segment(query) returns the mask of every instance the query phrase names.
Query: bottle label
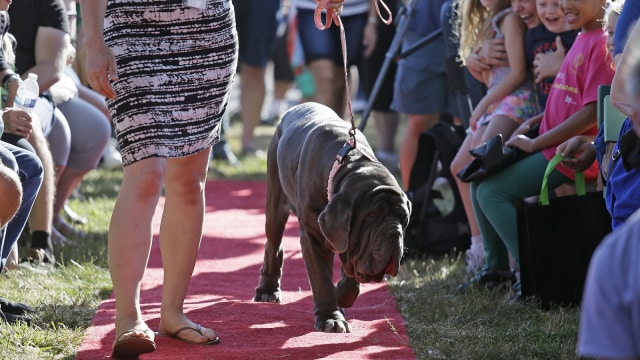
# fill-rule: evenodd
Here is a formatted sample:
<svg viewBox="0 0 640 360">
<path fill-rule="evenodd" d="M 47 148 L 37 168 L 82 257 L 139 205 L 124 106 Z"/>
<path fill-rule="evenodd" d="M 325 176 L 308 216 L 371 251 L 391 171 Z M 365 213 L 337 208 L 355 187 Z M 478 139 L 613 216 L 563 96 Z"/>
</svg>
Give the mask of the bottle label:
<svg viewBox="0 0 640 360">
<path fill-rule="evenodd" d="M 36 103 L 36 99 L 26 98 L 25 98 L 17 96 L 15 98 L 15 103 L 24 108 L 32 109 L 35 107 Z"/>
</svg>

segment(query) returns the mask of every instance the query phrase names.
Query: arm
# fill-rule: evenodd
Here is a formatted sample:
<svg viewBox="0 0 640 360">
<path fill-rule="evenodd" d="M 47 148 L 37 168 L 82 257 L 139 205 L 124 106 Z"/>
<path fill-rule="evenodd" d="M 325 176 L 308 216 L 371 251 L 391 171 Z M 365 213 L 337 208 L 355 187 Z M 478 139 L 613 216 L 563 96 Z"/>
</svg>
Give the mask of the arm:
<svg viewBox="0 0 640 360">
<path fill-rule="evenodd" d="M 508 62 L 510 69 L 508 74 L 499 85 L 496 86 L 486 95 L 482 99 L 475 108 L 470 120 L 470 124 L 475 123 L 486 111 L 489 106 L 501 100 L 515 90 L 526 80 L 527 68 L 524 49 L 524 33 L 526 28 L 521 19 L 516 14 L 509 14 L 504 20 L 501 26 L 501 30 L 505 36 L 505 46 L 507 53 Z"/>
<path fill-rule="evenodd" d="M 524 151 L 532 153 L 561 143 L 578 134 L 581 134 L 593 127 L 597 114 L 597 106 L 595 101 L 587 104 L 560 124 L 534 139 L 530 139 L 523 135 L 518 135 L 514 136 L 505 143 L 506 146 L 516 147 Z"/>
<path fill-rule="evenodd" d="M 115 98 L 116 94 L 111 86 L 110 80 L 118 80 L 115 57 L 110 49 L 106 46 L 103 36 L 103 25 L 106 9 L 106 4 L 107 0 L 81 0 L 80 3 L 83 22 L 83 27 L 85 35 L 86 61 L 86 70 L 87 80 L 94 90 L 103 95 L 109 98 Z"/>
<path fill-rule="evenodd" d="M 364 29 L 363 38 L 363 54 L 366 59 L 372 54 L 377 42 L 378 30 L 379 21 L 375 6 L 374 7 L 371 3 L 369 4 L 368 19 Z"/>
<path fill-rule="evenodd" d="M 505 64 L 507 60 L 507 56 L 504 39 L 491 38 L 484 41 L 482 45 L 472 53 L 465 59 L 465 64 L 472 75 L 478 80 L 483 82 L 483 73 L 490 70 L 492 65 L 500 65 Z"/>
<path fill-rule="evenodd" d="M 41 93 L 48 90 L 52 85 L 60 80 L 63 72 L 67 64 L 68 54 L 69 35 L 62 30 L 51 27 L 40 27 L 37 32 L 35 43 L 35 56 L 36 64 L 25 72 L 25 74 L 31 72 L 38 74 L 38 82 Z"/>
</svg>

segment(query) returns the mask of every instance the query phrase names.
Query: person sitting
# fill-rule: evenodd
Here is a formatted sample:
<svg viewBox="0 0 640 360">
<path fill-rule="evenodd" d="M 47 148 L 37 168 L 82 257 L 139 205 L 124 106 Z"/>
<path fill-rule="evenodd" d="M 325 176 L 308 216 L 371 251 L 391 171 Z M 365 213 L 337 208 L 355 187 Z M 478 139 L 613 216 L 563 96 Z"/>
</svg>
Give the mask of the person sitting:
<svg viewBox="0 0 640 360">
<path fill-rule="evenodd" d="M 472 183 L 471 187 L 474 210 L 481 232 L 485 249 L 487 268 L 471 281 L 486 286 L 494 281 L 496 274 L 510 271 L 509 253 L 514 257 L 516 277 L 499 277 L 498 281 L 503 283 L 511 281 L 517 284 L 519 257 L 515 203 L 539 193 L 543 176 L 549 159 L 555 155 L 557 146 L 572 137 L 580 134 L 596 135 L 596 106 L 598 85 L 610 84 L 613 77 L 613 70 L 606 60 L 605 38 L 601 22 L 604 16 L 604 0 L 587 0 L 579 3 L 562 3 L 564 13 L 576 14 L 567 20 L 572 29 L 582 29 L 565 58 L 548 96 L 546 108 L 541 119 L 529 119 L 520 126 L 505 144 L 532 154 L 479 183 Z M 574 171 L 560 164 L 548 177 L 549 187 L 554 188 L 566 182 L 574 181 Z M 598 172 L 597 164 L 585 170 L 586 181 L 594 181 Z M 524 135 L 536 123 L 540 124 L 539 136 L 533 139 Z M 515 288 L 514 301 L 520 296 L 519 289 Z"/>
<path fill-rule="evenodd" d="M 34 153 L 0 141 L 0 197 L 1 201 L 0 208 L 0 273 L 6 269 L 8 257 L 15 247 L 27 221 L 43 179 L 43 170 L 41 162 Z M 0 297 L 0 319 L 10 323 L 20 322 L 30 323 L 30 318 L 25 314 L 34 310 L 24 304 L 12 302 Z M 10 112 L 25 113 L 18 109 L 3 109 L 2 116 Z"/>
</svg>

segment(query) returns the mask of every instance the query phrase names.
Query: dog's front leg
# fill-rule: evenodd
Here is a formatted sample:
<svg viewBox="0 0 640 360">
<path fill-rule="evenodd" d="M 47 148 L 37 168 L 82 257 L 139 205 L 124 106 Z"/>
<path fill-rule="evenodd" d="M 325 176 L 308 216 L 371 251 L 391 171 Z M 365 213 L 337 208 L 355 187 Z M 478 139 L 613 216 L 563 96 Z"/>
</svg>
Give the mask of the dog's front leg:
<svg viewBox="0 0 640 360">
<path fill-rule="evenodd" d="M 333 271 L 334 253 L 326 247 L 322 245 L 321 241 L 324 242 L 324 238 L 320 234 L 320 238 L 313 238 L 301 231 L 301 242 L 304 259 L 312 291 L 314 306 L 315 324 L 314 326 L 316 330 L 330 333 L 346 333 L 351 332 L 350 327 L 337 303 L 337 296 L 335 288 L 333 284 Z"/>
</svg>

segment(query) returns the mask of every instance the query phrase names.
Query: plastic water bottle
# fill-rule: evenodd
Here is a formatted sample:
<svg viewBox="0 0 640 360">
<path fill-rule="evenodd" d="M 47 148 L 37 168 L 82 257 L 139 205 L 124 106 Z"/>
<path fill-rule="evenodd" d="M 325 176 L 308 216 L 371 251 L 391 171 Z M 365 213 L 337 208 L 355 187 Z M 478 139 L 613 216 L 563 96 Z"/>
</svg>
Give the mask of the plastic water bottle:
<svg viewBox="0 0 640 360">
<path fill-rule="evenodd" d="M 38 99 L 39 95 L 39 86 L 37 80 L 38 77 L 37 74 L 29 73 L 27 79 L 22 82 L 18 88 L 14 103 L 15 106 L 31 114 L 36 104 L 36 100 Z"/>
</svg>

